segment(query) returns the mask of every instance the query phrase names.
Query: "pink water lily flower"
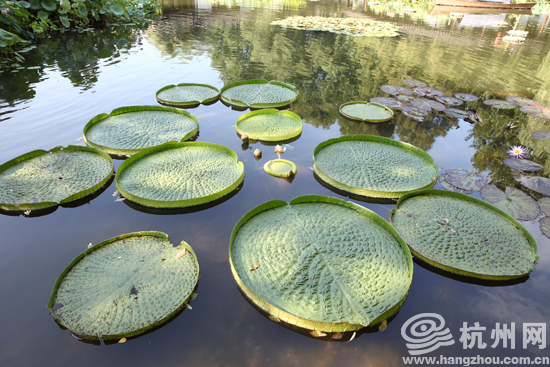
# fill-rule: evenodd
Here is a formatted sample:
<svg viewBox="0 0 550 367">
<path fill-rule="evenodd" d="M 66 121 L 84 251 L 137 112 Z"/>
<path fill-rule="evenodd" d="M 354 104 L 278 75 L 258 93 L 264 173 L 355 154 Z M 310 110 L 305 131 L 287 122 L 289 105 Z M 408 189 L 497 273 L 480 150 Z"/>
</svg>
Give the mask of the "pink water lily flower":
<svg viewBox="0 0 550 367">
<path fill-rule="evenodd" d="M 5 14 L 9 12 L 11 10 L 9 8 L 5 8 L 0 11 L 4 14 Z"/>
<path fill-rule="evenodd" d="M 525 147 L 521 146 L 512 146 L 507 152 L 509 155 L 515 158 L 524 158 L 527 154 L 527 150 Z"/>
</svg>

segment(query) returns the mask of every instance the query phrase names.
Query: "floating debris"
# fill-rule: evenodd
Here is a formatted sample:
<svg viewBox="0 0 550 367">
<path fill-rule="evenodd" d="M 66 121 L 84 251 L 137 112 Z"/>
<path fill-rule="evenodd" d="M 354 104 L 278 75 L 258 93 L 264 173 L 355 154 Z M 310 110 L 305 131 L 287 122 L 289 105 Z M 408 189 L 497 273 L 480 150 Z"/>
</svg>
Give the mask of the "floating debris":
<svg viewBox="0 0 550 367">
<path fill-rule="evenodd" d="M 497 27 L 505 27 L 509 25 L 510 24 L 506 22 L 502 22 L 494 21 L 496 22 L 491 22 L 491 25 Z"/>
<path fill-rule="evenodd" d="M 515 43 L 516 44 L 522 43 L 526 40 L 525 39 L 524 37 L 514 36 L 504 36 L 502 39 L 503 42 Z"/>
<path fill-rule="evenodd" d="M 353 35 L 358 36 L 387 37 L 394 37 L 399 35 L 397 29 L 401 28 L 388 23 L 366 19 L 348 18 L 320 17 L 308 17 L 296 16 L 274 21 L 270 24 L 294 29 L 326 31 Z"/>
<path fill-rule="evenodd" d="M 528 31 L 516 30 L 510 30 L 507 32 L 509 36 L 516 37 L 521 37 L 525 38 L 528 34 L 529 33 Z"/>
</svg>

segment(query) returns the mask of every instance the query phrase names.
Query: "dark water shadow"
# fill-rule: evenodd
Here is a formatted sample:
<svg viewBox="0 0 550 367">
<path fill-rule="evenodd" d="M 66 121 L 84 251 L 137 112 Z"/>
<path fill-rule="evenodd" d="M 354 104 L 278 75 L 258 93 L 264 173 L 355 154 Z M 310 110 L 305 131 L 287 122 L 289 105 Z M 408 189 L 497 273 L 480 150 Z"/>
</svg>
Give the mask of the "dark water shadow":
<svg viewBox="0 0 550 367">
<path fill-rule="evenodd" d="M 377 204 L 391 204 L 396 205 L 397 199 L 378 198 L 363 196 L 347 192 L 339 189 L 331 185 L 324 181 L 313 171 L 313 175 L 316 181 L 324 187 L 337 194 L 351 199 L 368 203 Z"/>
<path fill-rule="evenodd" d="M 222 197 L 213 201 L 203 204 L 194 206 L 179 208 L 156 208 L 144 206 L 140 204 L 132 202 L 128 199 L 122 201 L 129 207 L 138 211 L 149 214 L 162 215 L 168 215 L 185 214 L 197 212 L 212 208 L 229 200 L 233 197 L 239 193 L 244 185 L 244 179 L 240 185 L 236 187 L 233 191 Z"/>
<path fill-rule="evenodd" d="M 342 336 L 340 339 L 335 339 L 331 338 L 337 333 L 324 332 L 328 335 L 321 337 L 315 337 L 310 334 L 311 330 L 305 329 L 292 324 L 287 323 L 281 320 L 275 322 L 268 317 L 272 316 L 257 306 L 240 288 L 239 286 L 236 286 L 239 292 L 249 305 L 270 321 L 275 323 L 287 329 L 311 339 L 329 342 L 341 342 L 345 343 L 350 341 L 352 338 L 355 339 L 359 338 L 362 334 L 370 334 L 384 331 L 380 328 L 381 323 L 370 326 L 354 331 L 341 332 Z M 396 312 L 386 319 L 388 325 L 393 321 L 400 311 L 400 307 Z"/>
<path fill-rule="evenodd" d="M 515 285 L 520 284 L 526 282 L 530 278 L 529 274 L 519 278 L 508 280 L 491 280 L 481 279 L 455 274 L 441 269 L 429 264 L 417 257 L 413 255 L 413 260 L 415 264 L 433 273 L 435 273 L 446 278 L 461 282 L 462 283 L 485 286 L 488 287 L 498 287 Z"/>
<path fill-rule="evenodd" d="M 222 99 L 220 97 L 220 101 L 226 106 L 232 109 L 233 110 L 242 112 L 247 110 L 250 108 L 251 111 L 262 110 L 260 109 L 265 109 L 265 107 L 260 108 L 256 107 L 248 107 L 250 106 L 243 107 L 237 106 L 226 102 Z M 291 107 L 292 103 L 290 103 L 283 106 L 275 107 L 268 107 L 270 108 L 274 108 L 280 110 L 285 110 Z"/>
<path fill-rule="evenodd" d="M 246 149 L 244 149 L 245 143 L 247 148 L 250 144 L 254 145 L 253 144 L 259 143 L 265 146 L 274 146 L 284 144 L 288 144 L 296 141 L 301 137 L 302 133 L 301 133 L 295 137 L 289 139 L 283 140 L 271 141 L 267 141 L 252 139 L 248 139 L 248 142 L 243 142 L 243 150 L 246 150 Z M 238 137 L 242 140 L 241 135 L 237 132 Z"/>
</svg>

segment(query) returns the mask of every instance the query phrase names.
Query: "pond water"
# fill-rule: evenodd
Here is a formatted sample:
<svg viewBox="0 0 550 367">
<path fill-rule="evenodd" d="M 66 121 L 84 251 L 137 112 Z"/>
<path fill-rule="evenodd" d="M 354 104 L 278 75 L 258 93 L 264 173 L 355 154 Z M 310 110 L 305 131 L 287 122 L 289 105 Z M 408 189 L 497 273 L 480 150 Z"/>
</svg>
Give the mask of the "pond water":
<svg viewBox="0 0 550 367">
<path fill-rule="evenodd" d="M 405 77 L 419 79 L 449 95 L 466 92 L 489 99 L 519 94 L 550 106 L 550 33 L 547 16 L 549 8 L 539 4 L 531 14 L 498 13 L 458 15 L 419 4 L 415 13 L 405 13 L 402 7 L 387 2 L 377 7 L 354 1 L 186 1 L 163 2 L 163 15 L 146 29 L 136 30 L 123 25 L 86 33 L 68 33 L 40 40 L 37 49 L 26 54 L 29 69 L 13 72 L 6 70 L 0 75 L 0 163 L 32 150 L 72 144 L 82 145 L 82 128 L 94 116 L 125 105 L 156 105 L 155 92 L 163 86 L 185 82 L 205 83 L 220 88 L 229 83 L 256 78 L 284 81 L 298 87 L 299 99 L 289 108 L 305 121 L 300 139 L 293 141 L 281 157 L 295 162 L 299 170 L 293 181 L 272 177 L 263 170 L 265 161 L 276 158 L 273 147 L 259 143 L 244 146 L 235 131 L 235 122 L 244 112 L 235 111 L 220 103 L 188 110 L 200 120 L 199 141 L 218 143 L 233 149 L 244 164 L 246 176 L 242 187 L 226 201 L 195 212 L 146 210 L 125 201 L 116 201 L 114 181 L 94 199 L 77 207 L 61 207 L 49 214 L 35 217 L 0 215 L 0 291 L 3 306 L 0 318 L 0 365 L 5 366 L 152 366 L 401 366 L 408 353 L 400 328 L 410 318 L 421 313 L 439 313 L 456 341 L 427 356 L 549 357 L 550 350 L 531 343 L 523 347 L 525 323 L 550 323 L 550 240 L 541 233 L 538 221 L 522 222 L 538 241 L 540 261 L 529 277 L 510 283 L 476 282 L 453 277 L 415 261 L 413 281 L 407 300 L 383 332 L 376 327 L 362 330 L 351 343 L 322 341 L 270 321 L 246 301 L 233 279 L 228 261 L 228 245 L 233 226 L 250 209 L 270 199 L 290 200 L 298 195 L 313 194 L 344 197 L 317 182 L 311 170 L 313 149 L 319 142 L 344 135 L 371 134 L 408 142 L 428 152 L 440 169 L 465 168 L 478 171 L 499 187 L 513 186 L 541 198 L 515 181 L 512 170 L 502 163 L 510 146 L 521 145 L 532 149 L 531 159 L 545 166 L 540 175 L 547 177 L 550 169 L 548 140 L 532 140 L 531 132 L 549 128 L 548 120 L 532 118 L 517 110 L 494 110 L 478 101 L 469 105 L 478 110 L 486 124 L 474 126 L 441 113 L 433 113 L 421 123 L 398 112 L 392 120 L 375 125 L 347 120 L 337 113 L 341 103 L 387 95 L 379 89 L 384 84 L 400 84 Z M 194 248 L 200 264 L 200 281 L 191 307 L 160 328 L 122 344 L 100 345 L 81 342 L 59 327 L 45 307 L 54 284 L 63 269 L 89 245 L 121 234 L 152 229 L 167 233 L 175 244 L 184 239 Z M 367 17 L 388 21 L 401 27 L 399 38 L 354 37 L 343 34 L 285 29 L 269 24 L 274 20 L 296 15 Z M 490 333 L 499 325 L 515 323 L 515 349 L 494 343 Z M 477 344 L 465 350 L 460 340 L 463 323 L 471 327 L 478 321 L 485 348 Z M 512 44 L 501 41 L 507 30 L 513 28 L 530 31 L 524 44 Z M 388 220 L 393 205 L 345 198 L 369 208 Z M 490 23 L 505 20 L 511 27 L 499 28 Z M 257 162 L 252 152 L 259 147 L 264 157 Z M 115 159 L 115 169 L 123 162 Z"/>
</svg>

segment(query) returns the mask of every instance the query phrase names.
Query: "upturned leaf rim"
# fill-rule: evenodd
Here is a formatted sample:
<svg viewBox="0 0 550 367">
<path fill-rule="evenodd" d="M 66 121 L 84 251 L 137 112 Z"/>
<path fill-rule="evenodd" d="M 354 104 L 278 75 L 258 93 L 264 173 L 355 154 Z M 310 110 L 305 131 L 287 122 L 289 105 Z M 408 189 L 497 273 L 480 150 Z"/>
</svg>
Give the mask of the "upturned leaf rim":
<svg viewBox="0 0 550 367">
<path fill-rule="evenodd" d="M 299 94 L 297 88 L 292 85 L 282 82 L 274 80 L 269 81 L 262 79 L 251 79 L 253 80 L 248 80 L 231 83 L 227 85 L 220 89 L 220 99 L 227 104 L 242 108 L 274 108 L 283 107 L 287 106 L 292 103 L 297 99 Z M 233 87 L 244 85 L 248 85 L 249 84 L 270 84 L 277 85 L 291 90 L 297 95 L 292 99 L 287 101 L 271 103 L 253 103 L 249 105 L 242 101 L 225 97 L 223 94 L 225 91 Z"/>
<path fill-rule="evenodd" d="M 180 107 L 184 108 L 197 106 L 201 104 L 207 105 L 215 102 L 219 99 L 220 95 L 220 90 L 213 86 L 207 84 L 191 83 L 179 83 L 181 84 L 173 85 L 175 84 L 168 85 L 158 90 L 155 95 L 156 99 L 159 103 L 167 106 Z M 187 86 L 197 86 L 204 87 L 212 89 L 218 93 L 215 97 L 207 98 L 200 101 L 196 100 L 197 101 L 178 102 L 172 101 L 167 101 L 160 98 L 158 96 L 159 93 L 165 90 L 178 87 L 184 87 Z"/>
<path fill-rule="evenodd" d="M 283 159 L 276 159 L 268 161 L 264 165 L 264 170 L 271 175 L 277 177 L 287 178 L 292 176 L 296 174 L 297 172 L 297 166 L 291 161 Z M 283 163 L 287 164 L 292 167 L 291 168 L 288 172 L 282 173 L 277 172 L 271 169 L 270 166 L 273 163 Z"/>
<path fill-rule="evenodd" d="M 394 111 L 390 108 L 382 104 L 374 102 L 358 101 L 350 101 L 352 102 L 347 102 L 343 104 L 339 107 L 339 113 L 343 116 L 351 120 L 358 121 L 376 123 L 385 122 L 391 120 L 394 116 Z M 382 108 L 390 113 L 390 117 L 377 119 L 363 119 L 345 113 L 341 110 L 346 106 L 355 104 L 360 104 L 373 105 Z"/>
<path fill-rule="evenodd" d="M 235 127 L 236 130 L 239 135 L 247 134 L 250 139 L 262 141 L 282 141 L 291 139 L 298 136 L 302 133 L 303 126 L 302 119 L 296 113 L 289 111 L 281 111 L 277 109 L 273 108 L 267 108 L 246 113 L 240 116 L 237 120 Z M 239 123 L 249 118 L 259 115 L 272 115 L 275 114 L 281 114 L 289 117 L 296 120 L 300 124 L 300 128 L 293 132 L 275 137 L 266 137 L 261 135 L 257 135 L 243 130 L 239 127 Z"/>
</svg>

